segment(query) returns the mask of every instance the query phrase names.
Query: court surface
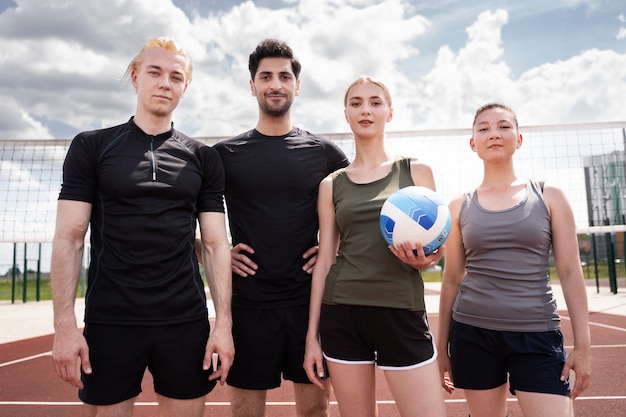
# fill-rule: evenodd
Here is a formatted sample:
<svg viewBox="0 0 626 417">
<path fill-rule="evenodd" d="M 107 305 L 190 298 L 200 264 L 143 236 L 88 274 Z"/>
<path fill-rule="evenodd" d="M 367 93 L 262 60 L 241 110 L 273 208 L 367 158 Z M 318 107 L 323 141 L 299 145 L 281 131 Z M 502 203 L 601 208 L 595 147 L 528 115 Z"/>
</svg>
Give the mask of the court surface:
<svg viewBox="0 0 626 417">
<path fill-rule="evenodd" d="M 55 374 L 50 354 L 52 346 L 52 311 L 50 302 L 41 301 L 22 304 L 0 304 L 0 417 L 69 417 L 81 415 L 81 406 L 74 388 L 60 380 Z M 595 284 L 588 287 L 592 343 L 592 379 L 590 387 L 575 402 L 576 417 L 626 417 L 626 286 L 624 280 L 620 278 L 618 294 L 611 294 L 608 288 L 603 286 L 597 294 Z M 284 383 L 282 387 L 268 392 L 267 416 L 295 416 L 291 383 Z M 228 417 L 230 412 L 226 386 L 219 386 L 207 397 L 205 417 Z M 158 415 L 150 374 L 146 373 L 143 384 L 143 392 L 139 397 L 135 409 L 135 416 L 140 417 Z M 399 417 L 382 372 L 377 371 L 377 397 L 380 417 Z M 439 287 L 437 283 L 427 283 L 426 299 L 432 328 L 436 330 Z M 448 416 L 468 416 L 461 389 L 451 395 L 445 394 Z M 563 330 L 567 348 L 571 349 L 573 336 L 559 285 L 554 285 L 563 320 Z M 522 416 L 514 396 L 509 396 L 509 417 Z M 331 417 L 339 416 L 338 407 L 331 396 Z"/>
</svg>

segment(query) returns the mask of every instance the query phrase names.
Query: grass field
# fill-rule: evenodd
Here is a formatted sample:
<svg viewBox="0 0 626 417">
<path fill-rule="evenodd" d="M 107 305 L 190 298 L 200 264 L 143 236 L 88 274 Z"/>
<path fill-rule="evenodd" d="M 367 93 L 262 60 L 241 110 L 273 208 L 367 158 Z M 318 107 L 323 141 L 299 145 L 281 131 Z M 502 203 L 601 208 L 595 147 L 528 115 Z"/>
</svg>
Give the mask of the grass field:
<svg viewBox="0 0 626 417">
<path fill-rule="evenodd" d="M 24 286 L 21 274 L 15 284 L 14 290 L 11 277 L 0 277 L 0 300 L 11 300 L 13 295 L 15 302 L 22 302 L 24 297 Z M 26 289 L 26 301 L 37 301 L 37 281 L 34 273 L 28 275 Z M 47 300 L 51 299 L 49 274 L 43 273 L 39 285 L 39 300 Z M 428 270 L 430 271 L 422 271 L 422 277 L 425 282 L 437 282 L 441 281 L 442 271 Z M 586 279 L 591 279 L 595 280 L 595 270 L 594 265 L 584 265 L 583 270 Z M 608 267 L 606 263 L 598 265 L 598 278 L 609 278 Z M 626 265 L 622 264 L 616 264 L 616 274 L 618 279 L 626 277 Z M 77 293 L 78 297 L 83 296 L 87 285 L 81 280 Z M 555 270 L 551 267 L 550 274 L 553 280 L 558 278 Z"/>
<path fill-rule="evenodd" d="M 38 285 L 35 273 L 27 275 L 26 288 L 26 301 L 47 300 L 51 300 L 51 295 L 49 274 L 43 274 Z M 24 284 L 21 274 L 16 281 L 14 288 L 11 277 L 0 277 L 0 300 L 15 300 L 15 302 L 22 302 L 24 299 Z M 86 289 L 86 284 L 82 279 L 78 287 L 77 295 L 83 297 Z"/>
<path fill-rule="evenodd" d="M 0 278 L 0 300 L 11 300 L 13 298 L 16 302 L 23 301 L 24 287 L 23 281 L 21 279 L 17 280 L 13 289 L 11 278 Z M 26 288 L 26 301 L 33 301 L 37 300 L 37 282 L 35 278 L 28 278 Z M 51 299 L 50 290 L 50 279 L 40 280 L 39 291 L 39 299 L 42 300 Z"/>
</svg>

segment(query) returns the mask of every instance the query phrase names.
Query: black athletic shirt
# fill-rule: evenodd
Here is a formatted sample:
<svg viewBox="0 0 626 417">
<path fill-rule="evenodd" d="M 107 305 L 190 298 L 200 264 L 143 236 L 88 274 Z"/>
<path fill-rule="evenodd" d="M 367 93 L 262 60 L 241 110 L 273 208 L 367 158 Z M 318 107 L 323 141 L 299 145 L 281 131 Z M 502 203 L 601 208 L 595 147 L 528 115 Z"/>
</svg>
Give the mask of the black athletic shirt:
<svg viewBox="0 0 626 417">
<path fill-rule="evenodd" d="M 309 303 L 311 275 L 301 269 L 306 262 L 302 257 L 305 251 L 317 244 L 318 221 L 317 212 L 317 198 L 320 181 L 334 171 L 349 164 L 346 156 L 338 146 L 329 140 L 300 129 L 295 128 L 285 136 L 265 136 L 253 129 L 233 138 L 220 142 L 213 146 L 222 157 L 226 178 L 225 198 L 233 244 L 246 243 L 256 250 L 250 257 L 260 266 L 255 275 L 243 278 L 233 273 L 233 306 L 258 308 L 295 306 Z"/>
<path fill-rule="evenodd" d="M 128 123 L 111 128 L 80 133 L 72 141 L 63 166 L 63 182 L 59 199 L 83 201 L 92 204 L 91 223 L 91 261 L 89 269 L 86 302 L 85 322 L 118 325 L 164 325 L 186 322 L 207 316 L 206 298 L 194 248 L 195 232 L 198 212 L 224 212 L 223 201 L 224 175 L 221 160 L 213 149 L 172 129 L 166 133 L 154 136 L 144 133 L 131 119 Z"/>
</svg>

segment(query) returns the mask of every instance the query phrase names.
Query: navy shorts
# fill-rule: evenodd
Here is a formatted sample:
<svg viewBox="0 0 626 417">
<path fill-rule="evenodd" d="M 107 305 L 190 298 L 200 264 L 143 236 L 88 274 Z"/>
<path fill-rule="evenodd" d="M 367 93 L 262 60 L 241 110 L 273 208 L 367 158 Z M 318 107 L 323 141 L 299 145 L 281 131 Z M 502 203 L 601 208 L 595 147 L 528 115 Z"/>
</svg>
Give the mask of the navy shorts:
<svg viewBox="0 0 626 417">
<path fill-rule="evenodd" d="M 227 383 L 231 386 L 242 389 L 257 390 L 272 389 L 281 386 L 281 378 L 298 383 L 311 384 L 303 368 L 304 354 L 309 312 L 308 305 L 270 309 L 232 308 L 233 326 L 233 337 L 235 349 L 235 357 L 227 378 Z"/>
<path fill-rule="evenodd" d="M 210 369 L 205 372 L 202 368 L 209 331 L 208 318 L 189 323 L 164 326 L 117 326 L 86 324 L 84 333 L 89 349 L 89 355 L 92 367 L 92 374 L 81 374 L 84 388 L 79 391 L 79 398 L 85 403 L 95 405 L 111 405 L 133 398 L 141 392 L 141 383 L 147 367 L 153 376 L 155 392 L 166 397 L 176 399 L 191 399 L 204 396 L 215 387 L 217 381 L 209 381 Z"/>
<path fill-rule="evenodd" d="M 433 362 L 436 358 L 433 340 L 425 311 L 414 311 L 403 309 L 365 306 L 333 305 L 322 304 L 320 323 L 320 336 L 322 348 L 325 356 L 329 361 L 344 363 L 363 364 L 374 363 L 381 369 L 395 370 L 415 368 Z"/>
<path fill-rule="evenodd" d="M 509 381 L 511 394 L 515 394 L 515 390 L 569 396 L 570 390 L 569 379 L 564 382 L 559 379 L 567 356 L 563 346 L 563 337 L 560 330 L 541 332 L 515 332 L 490 330 L 464 324 L 453 320 L 450 335 L 450 350 L 452 373 L 455 386 L 462 389 L 482 390 L 495 388 Z"/>
</svg>

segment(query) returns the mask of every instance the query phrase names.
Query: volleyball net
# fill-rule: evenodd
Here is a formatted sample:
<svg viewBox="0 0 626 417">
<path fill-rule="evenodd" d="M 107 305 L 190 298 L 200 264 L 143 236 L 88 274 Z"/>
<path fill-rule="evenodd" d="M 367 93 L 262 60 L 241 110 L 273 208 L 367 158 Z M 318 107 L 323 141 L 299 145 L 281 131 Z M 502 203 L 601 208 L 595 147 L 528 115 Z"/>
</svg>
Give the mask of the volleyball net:
<svg viewBox="0 0 626 417">
<path fill-rule="evenodd" d="M 520 176 L 554 184 L 564 190 L 573 208 L 583 258 L 591 253 L 592 262 L 623 262 L 626 258 L 624 239 L 626 232 L 626 121 L 620 122 L 534 126 L 520 126 L 524 142 L 515 155 L 516 170 Z M 61 183 L 63 161 L 71 140 L 0 140 L 0 277 L 14 271 L 17 266 L 39 263 L 44 271 L 49 269 L 49 261 L 56 214 L 56 205 Z M 469 147 L 470 129 L 449 129 L 442 130 L 388 131 L 385 138 L 390 150 L 399 154 L 417 157 L 431 166 L 434 173 L 438 192 L 446 201 L 477 186 L 482 177 L 482 162 Z M 354 143 L 351 133 L 331 133 L 325 135 L 337 143 L 351 159 L 354 155 Z M 211 145 L 225 138 L 221 137 L 198 137 L 204 143 Z"/>
</svg>

